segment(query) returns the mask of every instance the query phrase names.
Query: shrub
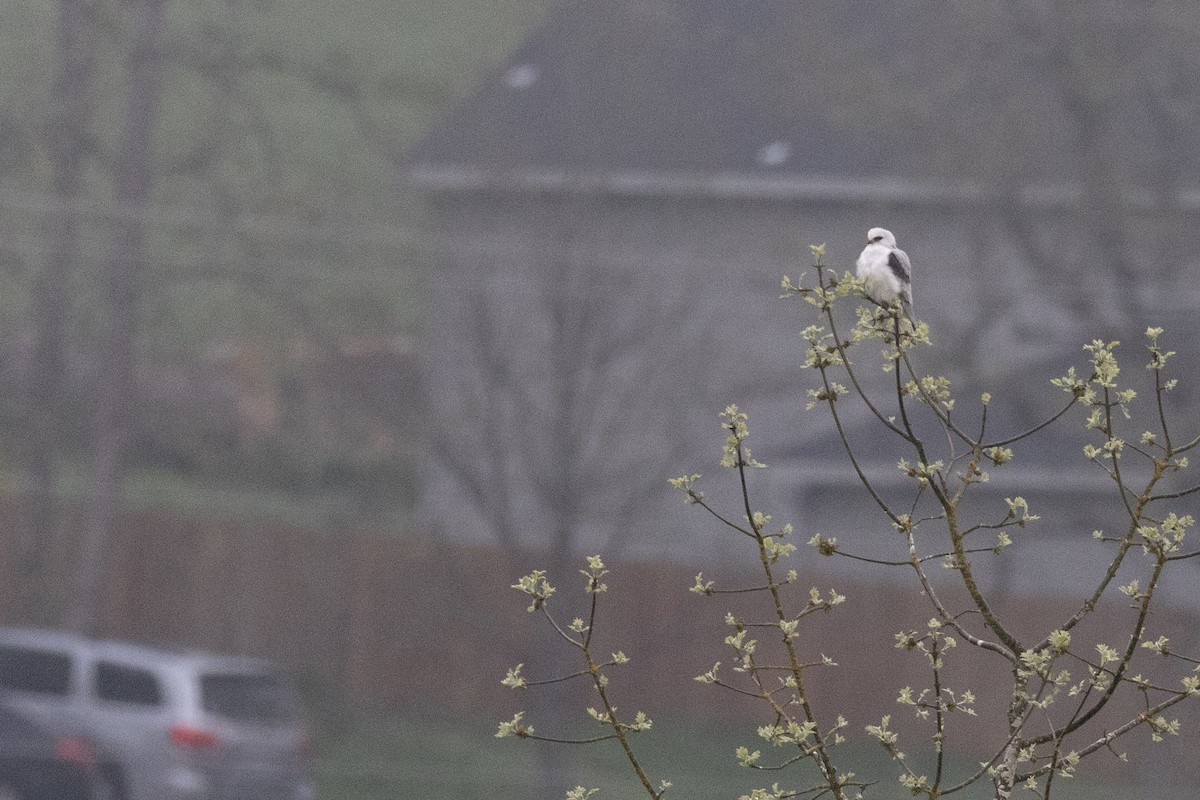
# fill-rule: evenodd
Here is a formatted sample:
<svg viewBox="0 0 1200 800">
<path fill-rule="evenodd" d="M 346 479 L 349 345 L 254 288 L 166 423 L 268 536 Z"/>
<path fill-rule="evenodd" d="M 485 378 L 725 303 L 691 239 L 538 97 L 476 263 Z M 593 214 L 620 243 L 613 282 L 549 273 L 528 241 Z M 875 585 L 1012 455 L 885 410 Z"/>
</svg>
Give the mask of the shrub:
<svg viewBox="0 0 1200 800">
<path fill-rule="evenodd" d="M 814 533 L 807 542 L 817 553 L 906 570 L 932 615 L 924 629 L 897 632 L 896 649 L 924 656 L 927 685 L 902 688 L 896 702 L 928 726 L 929 770 L 914 768 L 886 714 L 857 731 L 842 714 L 818 715 L 806 680 L 811 670 L 837 667 L 828 655 L 805 652 L 799 635 L 808 615 L 839 611 L 845 597 L 833 590 L 803 589 L 787 563 L 798 547 L 791 525 L 778 525 L 754 503 L 754 472 L 765 467 L 750 454 L 748 416 L 734 405 L 720 413 L 725 438 L 721 461 L 740 491 L 739 507 L 729 512 L 706 501 L 698 473 L 675 478 L 670 483 L 718 525 L 746 542 L 763 575 L 760 586 L 726 590 L 699 573 L 690 591 L 703 596 L 751 592 L 763 596 L 763 616 L 754 620 L 729 615 L 724 659 L 694 679 L 719 689 L 755 698 L 763 704 L 766 721 L 756 731 L 774 757 L 741 746 L 735 757 L 744 768 L 774 771 L 807 761 L 815 765 L 820 782 L 803 788 L 757 788 L 742 800 L 864 796 L 870 788 L 841 762 L 839 745 L 864 732 L 885 750 L 905 791 L 932 799 L 989 783 L 994 798 L 1007 798 L 1020 786 L 1051 798 L 1056 780 L 1073 775 L 1093 756 L 1136 729 L 1146 729 L 1154 742 L 1181 731 L 1173 707 L 1200 693 L 1199 660 L 1176 652 L 1167 638 L 1147 632 L 1148 617 L 1165 572 L 1200 553 L 1184 547 L 1194 519 L 1177 506 L 1200 486 L 1172 489 L 1167 479 L 1188 468 L 1188 455 L 1200 438 L 1180 439 L 1173 430 L 1164 397 L 1177 383 L 1164 375 L 1173 353 L 1161 346 L 1162 329 L 1145 331 L 1152 392 L 1148 424 L 1136 423 L 1135 391 L 1122 383 L 1116 342 L 1094 341 L 1086 346 L 1088 365 L 1051 382 L 1066 395 L 1059 411 L 1023 432 L 994 434 L 988 428 L 989 394 L 983 394 L 971 425 L 965 424 L 947 378 L 920 373 L 914 362 L 918 350 L 931 345 L 928 325 L 910 322 L 899 306 L 880 307 L 867 302 L 860 281 L 848 274 L 838 277 L 822 264 L 824 246 L 814 247 L 816 282 L 783 280 L 783 295 L 807 303 L 816 320 L 802 331 L 806 365 L 817 378 L 807 393 L 809 409 L 824 408 L 854 473 L 889 526 L 907 545 L 908 559 L 884 561 L 849 552 L 836 538 Z M 1084 460 L 1107 475 L 1122 510 L 1107 532 L 1095 530 L 1089 546 L 1105 549 L 1108 567 L 1068 615 L 1045 623 L 1036 641 L 1020 639 L 990 601 L 978 578 L 983 559 L 1005 558 L 1039 517 L 1021 495 L 1005 499 L 1003 508 L 987 508 L 988 496 L 977 491 L 995 469 L 1020 469 L 1011 445 L 1037 441 L 1052 422 L 1080 412 L 1085 428 Z M 649 797 L 660 798 L 671 784 L 652 780 L 634 751 L 632 735 L 652 727 L 643 712 L 620 718 L 609 692 L 606 670 L 629 662 L 624 653 L 598 654 L 592 646 L 596 604 L 606 590 L 604 562 L 592 555 L 582 572 L 591 603 L 591 616 L 564 624 L 551 613 L 553 587 L 544 571 L 534 571 L 514 585 L 581 658 L 577 673 L 529 680 L 517 664 L 502 682 L 520 690 L 577 678 L 591 683 L 600 702 L 588 711 L 605 733 L 575 743 L 617 741 Z M 1005 687 L 1004 737 L 978 769 L 959 775 L 945 762 L 954 716 L 975 716 L 975 692 L 956 683 L 952 657 L 958 647 L 977 648 L 991 659 L 990 685 Z M 909 486 L 904 503 L 890 502 L 869 476 L 846 430 L 843 411 L 847 401 L 864 403 L 881 434 L 895 438 L 909 453 L 896 464 Z M 1104 621 L 1114 639 L 1089 646 L 1072 635 L 1085 619 L 1110 612 L 1101 601 L 1116 591 L 1125 596 L 1134 613 Z M 873 393 L 849 355 L 871 342 L 881 343 L 888 397 Z M 952 608 L 929 577 L 931 565 L 951 570 L 969 602 Z M 497 736 L 560 741 L 537 730 L 520 713 L 500 726 Z M 1099 714 L 1123 708 L 1115 697 L 1140 696 L 1140 709 L 1115 723 Z M 855 304 L 848 336 L 838 329 L 845 304 Z M 1141 577 L 1117 586 L 1120 568 L 1137 568 Z M 920 436 L 917 418 L 935 423 L 936 437 Z M 598 790 L 578 787 L 568 797 L 582 800 Z"/>
</svg>

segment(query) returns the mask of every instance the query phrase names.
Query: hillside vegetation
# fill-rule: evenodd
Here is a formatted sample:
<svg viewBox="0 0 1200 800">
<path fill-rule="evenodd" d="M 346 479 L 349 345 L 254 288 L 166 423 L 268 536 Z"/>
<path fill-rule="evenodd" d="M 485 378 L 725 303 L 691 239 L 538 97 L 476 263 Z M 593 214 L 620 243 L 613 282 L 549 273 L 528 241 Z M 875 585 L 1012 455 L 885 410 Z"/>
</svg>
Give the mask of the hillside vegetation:
<svg viewBox="0 0 1200 800">
<path fill-rule="evenodd" d="M 127 462 L 135 468 L 174 474 L 186 481 L 223 481 L 289 492 L 369 479 L 389 487 L 402 480 L 414 350 L 423 317 L 422 283 L 436 258 L 422 242 L 419 201 L 403 182 L 403 154 L 450 105 L 469 94 L 543 16 L 549 0 L 424 0 L 315 3 L 275 0 L 247 4 L 204 0 L 150 0 L 140 3 L 18 0 L 6 5 L 0 60 L 0 309 L 5 321 L 0 338 L 5 380 L 2 432 L 7 465 L 28 472 L 28 458 L 50 457 L 64 476 L 89 459 L 115 334 L 130 332 L 136 384 L 116 389 L 130 410 Z M 86 21 L 69 44 L 60 38 L 60 13 L 74 6 Z M 156 2 L 165 6 L 165 24 L 156 32 L 145 24 Z M 135 114 L 149 93 L 154 95 L 149 124 Z M 136 158 L 140 144 L 153 155 L 140 172 Z M 126 273 L 134 275 L 123 295 L 114 288 Z M 130 220 L 138 222 L 140 238 L 128 238 Z"/>
</svg>

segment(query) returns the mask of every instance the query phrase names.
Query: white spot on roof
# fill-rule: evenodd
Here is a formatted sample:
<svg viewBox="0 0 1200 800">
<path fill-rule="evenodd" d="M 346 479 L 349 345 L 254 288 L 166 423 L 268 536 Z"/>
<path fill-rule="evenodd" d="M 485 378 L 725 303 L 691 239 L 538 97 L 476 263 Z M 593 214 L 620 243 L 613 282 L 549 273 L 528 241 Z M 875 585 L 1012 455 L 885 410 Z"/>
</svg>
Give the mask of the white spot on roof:
<svg viewBox="0 0 1200 800">
<path fill-rule="evenodd" d="M 540 69 L 536 64 L 528 63 L 515 65 L 508 69 L 503 78 L 504 83 L 510 88 L 520 90 L 531 88 L 540 78 Z"/>
<path fill-rule="evenodd" d="M 786 162 L 791 157 L 791 147 L 789 142 L 778 140 L 765 145 L 759 149 L 756 155 L 756 161 L 765 166 L 778 166 Z"/>
</svg>

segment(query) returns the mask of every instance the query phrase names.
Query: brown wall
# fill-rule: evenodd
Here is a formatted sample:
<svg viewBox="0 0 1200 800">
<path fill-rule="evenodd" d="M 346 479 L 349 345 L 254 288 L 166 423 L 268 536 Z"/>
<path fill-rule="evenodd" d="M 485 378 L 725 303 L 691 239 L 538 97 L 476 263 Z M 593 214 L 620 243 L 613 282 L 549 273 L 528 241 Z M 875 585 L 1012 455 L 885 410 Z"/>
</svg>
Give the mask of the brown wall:
<svg viewBox="0 0 1200 800">
<path fill-rule="evenodd" d="M 530 679 L 538 678 L 542 656 L 532 650 L 544 621 L 526 613 L 526 599 L 509 588 L 517 576 L 544 565 L 539 554 L 511 553 L 351 529 L 329 533 L 228 521 L 200 521 L 136 511 L 123 517 L 103 615 L 107 636 L 265 656 L 345 689 L 360 704 L 383 708 L 425 708 L 506 716 L 526 701 L 498 683 L 506 668 L 522 661 Z M 600 653 L 622 649 L 634 662 L 612 673 L 613 688 L 623 709 L 764 722 L 762 710 L 749 700 L 691 680 L 720 659 L 723 677 L 734 678 L 723 618 L 728 609 L 748 620 L 767 619 L 760 594 L 706 598 L 687 592 L 696 569 L 677 565 L 611 562 L 610 592 L 600 598 L 596 638 Z M 910 711 L 893 703 L 901 686 L 926 686 L 929 674 L 922 657 L 894 650 L 894 634 L 901 629 L 923 629 L 932 612 L 918 594 L 884 586 L 835 584 L 850 600 L 832 614 L 819 613 L 802 621 L 801 650 L 813 662 L 825 653 L 841 664 L 837 669 L 815 668 L 807 674 L 820 713 L 844 713 L 857 729 L 889 712 L 900 731 L 912 724 Z M 1007 680 L 990 657 L 963 646 L 950 655 L 943 684 L 978 695 L 981 719 L 956 718 L 966 738 L 984 749 L 1000 735 L 1001 711 Z M 1015 619 L 1017 633 L 1030 639 L 1069 608 L 1066 602 L 1026 599 L 1001 609 Z M 1193 617 L 1163 613 L 1152 618 L 1153 633 L 1170 635 L 1183 653 L 1195 650 Z M 580 603 L 582 578 L 574 573 L 556 579 L 555 609 L 566 622 L 587 612 Z M 1107 629 L 1080 627 L 1075 636 L 1122 644 L 1133 612 L 1116 602 Z M 798 606 L 810 585 L 830 588 L 810 555 L 796 556 L 801 575 Z M 0 595 L 0 613 L 7 624 L 21 623 L 13 593 L 21 582 L 13 577 Z M 720 568 L 705 573 L 726 588 L 754 585 L 754 576 Z M 1137 669 L 1152 675 L 1158 664 L 1147 655 Z M 1179 713 L 1194 730 L 1195 712 L 1185 705 Z M 10 556 L 3 564 L 11 578 L 20 565 Z M 956 608 L 964 607 L 947 587 L 944 598 Z M 586 689 L 579 694 L 581 706 L 593 701 Z M 757 637 L 765 643 L 775 638 L 765 628 Z M 59 575 L 47 574 L 44 579 L 61 586 Z M 12 510 L 0 505 L 0 523 Z"/>
</svg>

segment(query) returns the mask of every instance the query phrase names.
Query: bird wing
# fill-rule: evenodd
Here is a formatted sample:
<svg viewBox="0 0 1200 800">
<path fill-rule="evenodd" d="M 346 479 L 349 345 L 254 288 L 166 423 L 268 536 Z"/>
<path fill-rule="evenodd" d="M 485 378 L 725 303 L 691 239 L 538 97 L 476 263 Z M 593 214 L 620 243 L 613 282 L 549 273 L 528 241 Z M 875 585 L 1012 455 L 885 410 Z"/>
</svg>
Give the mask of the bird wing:
<svg viewBox="0 0 1200 800">
<path fill-rule="evenodd" d="M 909 258 L 903 250 L 894 248 L 888 253 L 887 263 L 889 268 L 899 281 L 901 285 L 901 293 L 911 306 L 912 301 L 911 284 L 911 266 Z"/>
<path fill-rule="evenodd" d="M 888 266 L 892 272 L 901 282 L 906 284 L 911 281 L 911 267 L 909 259 L 907 255 L 904 251 L 897 249 L 892 249 L 889 253 L 887 261 Z"/>
</svg>

